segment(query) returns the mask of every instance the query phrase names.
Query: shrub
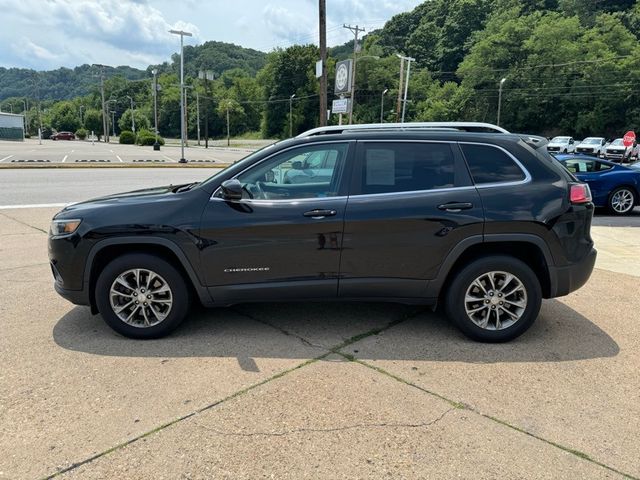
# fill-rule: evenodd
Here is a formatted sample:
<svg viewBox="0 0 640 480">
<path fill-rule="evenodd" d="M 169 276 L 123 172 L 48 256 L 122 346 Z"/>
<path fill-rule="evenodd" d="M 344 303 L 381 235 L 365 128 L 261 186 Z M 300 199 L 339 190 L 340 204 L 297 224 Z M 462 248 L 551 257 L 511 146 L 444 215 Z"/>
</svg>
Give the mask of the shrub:
<svg viewBox="0 0 640 480">
<path fill-rule="evenodd" d="M 139 145 L 147 146 L 155 144 L 156 138 L 153 132 L 145 129 L 141 129 L 137 134 L 136 143 Z M 158 137 L 158 141 L 160 145 L 164 145 L 164 140 L 162 137 Z"/>
<path fill-rule="evenodd" d="M 81 140 L 85 140 L 88 134 L 87 130 L 83 128 L 79 128 L 75 133 L 76 137 Z"/>
<path fill-rule="evenodd" d="M 125 130 L 120 133 L 119 139 L 119 143 L 122 144 L 132 144 L 136 143 L 136 135 L 131 131 L 127 131 Z"/>
</svg>

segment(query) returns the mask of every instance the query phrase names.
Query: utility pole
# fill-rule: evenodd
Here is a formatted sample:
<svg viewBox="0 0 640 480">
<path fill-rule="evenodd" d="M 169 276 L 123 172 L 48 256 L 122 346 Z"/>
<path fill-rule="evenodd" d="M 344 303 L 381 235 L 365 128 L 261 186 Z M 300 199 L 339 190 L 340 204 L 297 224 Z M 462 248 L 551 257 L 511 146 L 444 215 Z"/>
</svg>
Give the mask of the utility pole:
<svg viewBox="0 0 640 480">
<path fill-rule="evenodd" d="M 356 65 L 358 46 L 358 37 L 360 32 L 364 32 L 366 30 L 364 28 L 360 28 L 357 24 L 354 28 L 350 25 L 347 26 L 343 24 L 343 28 L 347 28 L 354 33 L 354 49 L 352 66 L 351 99 L 349 111 L 349 124 L 352 124 L 353 120 L 353 111 L 355 103 L 355 96 L 356 74 Z"/>
<path fill-rule="evenodd" d="M 399 122 L 401 110 L 402 103 L 403 81 L 404 65 L 404 61 L 403 57 L 397 54 L 401 61 L 400 66 L 400 72 L 397 103 L 396 114 L 396 122 L 400 123 Z"/>
<path fill-rule="evenodd" d="M 192 88 L 186 85 L 183 87 L 184 97 L 184 129 L 185 133 L 184 136 L 184 140 L 185 146 L 189 147 L 188 146 L 188 103 L 187 88 Z"/>
<path fill-rule="evenodd" d="M 403 56 L 396 54 L 401 60 L 402 64 L 401 65 L 401 73 L 402 71 L 402 66 L 405 60 L 407 61 L 407 70 L 405 83 L 404 88 L 404 96 L 402 108 L 402 112 L 401 123 L 404 123 L 405 119 L 405 116 L 407 100 L 409 82 L 411 63 L 415 61 L 415 58 Z"/>
<path fill-rule="evenodd" d="M 126 97 L 130 99 L 131 121 L 132 119 L 132 131 L 135 135 L 136 128 L 135 130 L 134 105 L 134 101 L 132 97 L 128 95 Z"/>
<path fill-rule="evenodd" d="M 23 104 L 23 108 L 24 117 L 23 119 L 26 133 L 29 133 L 29 128 L 27 108 L 27 101 L 24 99 L 22 100 Z"/>
<path fill-rule="evenodd" d="M 111 111 L 112 117 L 112 130 L 114 138 L 116 137 L 115 128 L 115 110 L 113 110 Z"/>
<path fill-rule="evenodd" d="M 328 101 L 327 96 L 327 69 L 326 64 L 327 58 L 326 35 L 326 0 L 319 0 L 319 36 L 320 58 L 322 64 L 321 68 L 320 87 L 320 126 L 327 126 L 327 105 Z"/>
<path fill-rule="evenodd" d="M 83 117 L 83 109 L 85 108 L 84 105 L 80 105 L 79 107 L 79 111 L 80 117 L 81 125 L 84 126 Z"/>
<path fill-rule="evenodd" d="M 209 125 L 209 110 L 211 97 L 209 87 L 209 81 L 213 81 L 215 76 L 213 71 L 209 70 L 204 71 L 200 70 L 198 74 L 198 78 L 204 81 L 205 97 L 204 96 L 205 101 L 205 148 L 208 148 L 208 141 L 209 133 L 208 129 Z"/>
<path fill-rule="evenodd" d="M 98 64 L 94 64 L 94 66 L 100 67 L 100 81 L 101 95 L 102 109 L 103 131 L 103 142 L 109 142 L 108 125 L 108 117 L 105 110 L 105 105 L 104 82 L 104 65 Z"/>
<path fill-rule="evenodd" d="M 178 163 L 187 163 L 187 161 L 184 157 L 184 143 L 185 121 L 184 89 L 184 50 L 183 39 L 185 35 L 191 37 L 192 33 L 183 31 L 174 30 L 170 30 L 169 33 L 180 35 L 180 81 L 181 103 L 181 157 Z"/>
</svg>

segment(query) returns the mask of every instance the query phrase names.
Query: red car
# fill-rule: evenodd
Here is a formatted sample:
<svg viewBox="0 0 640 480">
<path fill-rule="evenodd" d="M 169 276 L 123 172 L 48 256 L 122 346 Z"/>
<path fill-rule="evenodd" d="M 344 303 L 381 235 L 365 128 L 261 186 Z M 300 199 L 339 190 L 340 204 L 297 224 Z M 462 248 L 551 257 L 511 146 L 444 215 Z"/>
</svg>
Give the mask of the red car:
<svg viewBox="0 0 640 480">
<path fill-rule="evenodd" d="M 70 132 L 59 132 L 50 136 L 51 141 L 52 140 L 75 140 L 75 136 L 74 133 Z"/>
</svg>

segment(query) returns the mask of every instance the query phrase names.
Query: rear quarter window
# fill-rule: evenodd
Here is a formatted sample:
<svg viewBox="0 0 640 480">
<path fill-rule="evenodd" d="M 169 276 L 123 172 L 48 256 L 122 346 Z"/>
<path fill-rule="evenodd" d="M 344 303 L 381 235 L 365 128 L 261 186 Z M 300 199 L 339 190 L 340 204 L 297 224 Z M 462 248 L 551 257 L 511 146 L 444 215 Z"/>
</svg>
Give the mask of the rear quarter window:
<svg viewBox="0 0 640 480">
<path fill-rule="evenodd" d="M 503 151 L 495 147 L 487 145 L 460 144 L 470 170 L 474 183 L 481 184 L 515 182 L 524 180 L 526 177 L 521 168 L 514 162 L 512 158 Z"/>
</svg>

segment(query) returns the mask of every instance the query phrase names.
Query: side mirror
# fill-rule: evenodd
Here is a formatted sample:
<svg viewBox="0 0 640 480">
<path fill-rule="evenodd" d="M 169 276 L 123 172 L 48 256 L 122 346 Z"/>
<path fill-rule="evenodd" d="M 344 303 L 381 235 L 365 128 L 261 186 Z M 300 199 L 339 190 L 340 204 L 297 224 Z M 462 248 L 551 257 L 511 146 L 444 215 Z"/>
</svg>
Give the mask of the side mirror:
<svg viewBox="0 0 640 480">
<path fill-rule="evenodd" d="M 230 179 L 223 182 L 221 186 L 222 196 L 225 200 L 238 200 L 242 199 L 243 193 L 243 188 L 241 183 L 236 179 Z"/>
</svg>

